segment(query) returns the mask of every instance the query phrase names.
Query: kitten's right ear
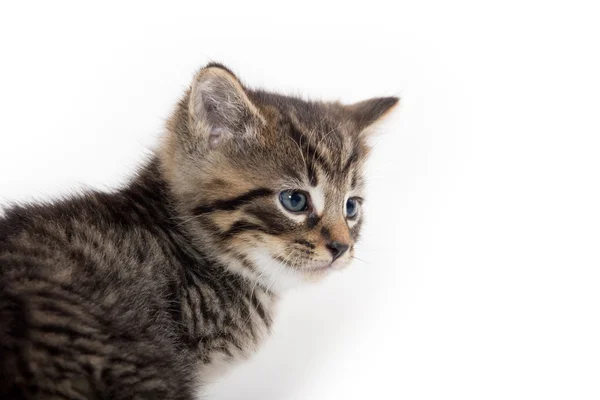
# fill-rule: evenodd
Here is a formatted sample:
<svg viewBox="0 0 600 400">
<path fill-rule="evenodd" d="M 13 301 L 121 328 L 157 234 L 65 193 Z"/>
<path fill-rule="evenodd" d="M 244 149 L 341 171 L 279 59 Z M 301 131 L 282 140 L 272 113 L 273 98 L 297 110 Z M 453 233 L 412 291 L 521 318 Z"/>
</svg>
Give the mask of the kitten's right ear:
<svg viewBox="0 0 600 400">
<path fill-rule="evenodd" d="M 189 110 L 193 120 L 193 128 L 196 134 L 206 141 L 209 148 L 213 149 L 226 140 L 251 134 L 253 126 L 263 120 L 259 111 L 249 98 L 240 82 L 231 71 L 219 64 L 211 64 L 199 71 L 192 84 L 189 105 Z"/>
<path fill-rule="evenodd" d="M 378 97 L 359 102 L 346 107 L 350 114 L 350 118 L 354 123 L 361 137 L 367 137 L 372 132 L 369 128 L 385 117 L 398 103 L 400 99 L 397 97 Z"/>
</svg>

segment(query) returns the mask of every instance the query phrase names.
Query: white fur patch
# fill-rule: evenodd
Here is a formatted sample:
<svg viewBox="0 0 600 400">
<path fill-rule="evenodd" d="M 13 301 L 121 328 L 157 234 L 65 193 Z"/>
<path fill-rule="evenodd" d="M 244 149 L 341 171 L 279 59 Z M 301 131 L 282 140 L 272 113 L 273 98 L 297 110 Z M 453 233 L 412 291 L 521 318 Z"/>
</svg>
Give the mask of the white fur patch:
<svg viewBox="0 0 600 400">
<path fill-rule="evenodd" d="M 273 258 L 266 249 L 256 248 L 249 252 L 249 258 L 258 271 L 258 281 L 264 286 L 270 290 L 276 292 L 281 292 L 291 288 L 299 286 L 304 280 L 301 274 Z"/>
<path fill-rule="evenodd" d="M 311 198 L 312 204 L 317 214 L 317 215 L 321 216 L 323 214 L 325 206 L 325 196 L 324 192 L 320 186 L 312 187 L 308 189 Z"/>
</svg>

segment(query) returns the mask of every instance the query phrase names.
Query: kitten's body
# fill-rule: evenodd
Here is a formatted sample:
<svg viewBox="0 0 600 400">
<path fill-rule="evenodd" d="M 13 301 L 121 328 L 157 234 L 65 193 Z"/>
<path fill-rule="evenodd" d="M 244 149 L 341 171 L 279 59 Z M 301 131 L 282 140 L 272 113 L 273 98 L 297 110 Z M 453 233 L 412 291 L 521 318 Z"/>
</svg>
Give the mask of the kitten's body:
<svg viewBox="0 0 600 400">
<path fill-rule="evenodd" d="M 51 204 L 10 208 L 0 223 L 0 397 L 15 399 L 190 399 L 202 383 L 210 379 L 225 366 L 250 355 L 268 333 L 280 289 L 288 282 L 319 278 L 327 267 L 320 267 L 330 254 L 320 242 L 355 241 L 361 221 L 339 223 L 325 215 L 331 199 L 345 199 L 321 185 L 359 187 L 360 178 L 352 163 L 366 156 L 355 138 L 353 147 L 341 140 L 330 143 L 324 130 L 312 138 L 289 127 L 308 123 L 302 116 L 302 107 L 320 107 L 321 113 L 329 112 L 330 107 L 243 89 L 226 68 L 210 65 L 182 101 L 170 123 L 166 143 L 128 186 L 113 193 L 93 192 Z M 278 169 L 306 184 L 308 193 L 315 193 L 315 212 L 290 215 L 287 222 L 284 209 L 273 200 L 281 183 L 276 183 Z M 369 125 L 394 104 L 396 99 L 365 111 Z M 260 145 L 233 138 L 237 132 L 261 132 Z M 349 149 L 335 156 L 326 149 Z M 229 108 L 232 95 L 240 102 Z M 288 139 L 274 135 L 280 135 L 284 125 Z M 193 92 L 207 89 L 203 98 Z M 276 160 L 281 155 L 285 156 L 279 166 Z M 336 266 L 334 256 L 327 266 Z M 245 153 L 245 165 L 238 166 Z M 335 164 L 335 173 L 326 169 Z M 267 159 L 257 160 L 259 152 Z"/>
<path fill-rule="evenodd" d="M 2 359 L 2 377 L 0 385 L 2 398 L 20 398 L 7 385 L 18 382 L 38 383 L 41 395 L 46 383 L 66 398 L 79 398 L 77 392 L 87 398 L 91 391 L 101 393 L 108 399 L 151 398 L 187 398 L 170 394 L 184 393 L 205 379 L 202 368 L 247 356 L 267 333 L 276 296 L 261 286 L 230 273 L 196 249 L 179 225 L 167 190 L 153 160 L 130 186 L 113 194 L 89 193 L 81 197 L 49 205 L 11 209 L 0 226 L 0 308 Z M 22 356 L 34 363 L 25 367 Z M 39 388 L 30 387 L 32 394 Z"/>
</svg>

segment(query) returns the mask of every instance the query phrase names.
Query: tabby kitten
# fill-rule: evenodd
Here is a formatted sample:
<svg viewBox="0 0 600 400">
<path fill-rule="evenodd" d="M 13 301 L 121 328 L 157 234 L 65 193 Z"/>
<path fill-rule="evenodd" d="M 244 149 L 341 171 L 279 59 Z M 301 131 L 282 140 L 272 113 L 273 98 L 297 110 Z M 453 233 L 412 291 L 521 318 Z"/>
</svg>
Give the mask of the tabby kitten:
<svg viewBox="0 0 600 400">
<path fill-rule="evenodd" d="M 321 278 L 349 263 L 362 222 L 363 184 L 362 167 L 369 151 L 366 139 L 372 125 L 397 103 L 397 97 L 377 98 L 347 106 L 337 103 L 311 102 L 244 87 L 231 71 L 219 64 L 210 64 L 199 71 L 168 123 L 165 138 L 153 157 L 127 186 L 111 193 L 92 191 L 66 200 L 12 207 L 0 221 L 0 399 L 193 399 L 204 383 L 230 364 L 250 356 L 269 332 L 277 299 L 289 287 Z"/>
</svg>

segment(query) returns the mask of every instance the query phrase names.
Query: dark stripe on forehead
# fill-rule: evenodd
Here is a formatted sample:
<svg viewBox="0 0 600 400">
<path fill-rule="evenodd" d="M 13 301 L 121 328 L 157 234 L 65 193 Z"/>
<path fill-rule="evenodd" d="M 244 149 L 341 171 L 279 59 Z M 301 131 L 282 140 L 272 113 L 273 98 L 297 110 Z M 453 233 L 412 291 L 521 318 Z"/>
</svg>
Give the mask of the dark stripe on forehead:
<svg viewBox="0 0 600 400">
<path fill-rule="evenodd" d="M 266 188 L 257 188 L 234 198 L 223 200 L 218 200 L 210 204 L 197 206 L 193 211 L 195 215 L 200 215 L 216 211 L 232 211 L 256 199 L 267 196 L 273 195 L 273 191 Z"/>
<path fill-rule="evenodd" d="M 308 140 L 296 126 L 292 122 L 288 122 L 289 126 L 288 133 L 289 131 L 290 136 L 298 145 L 303 157 L 307 171 L 307 175 L 311 186 L 316 186 L 318 183 L 316 172 L 312 161 L 314 158 L 315 150 L 308 142 Z M 303 153 L 306 149 L 306 155 Z"/>
<path fill-rule="evenodd" d="M 309 184 L 314 187 L 316 187 L 318 183 L 317 175 L 313 165 L 312 166 L 312 162 L 308 161 L 307 164 L 307 173 L 309 180 Z"/>
<path fill-rule="evenodd" d="M 351 183 L 351 188 L 354 189 L 356 188 L 358 178 L 357 173 L 355 170 L 352 176 Z"/>
<path fill-rule="evenodd" d="M 350 156 L 346 162 L 342 169 L 342 172 L 348 172 L 348 170 L 354 163 L 358 161 L 359 157 L 358 150 L 355 148 L 354 148 Z"/>
<path fill-rule="evenodd" d="M 333 177 L 335 170 L 327 158 L 321 154 L 313 144 L 309 142 L 310 138 L 306 135 L 292 122 L 288 121 L 289 128 L 287 131 L 291 139 L 295 141 L 303 152 L 305 162 L 307 170 L 307 174 L 311 185 L 316 186 L 318 182 L 314 162 L 318 163 L 325 173 Z"/>
</svg>

